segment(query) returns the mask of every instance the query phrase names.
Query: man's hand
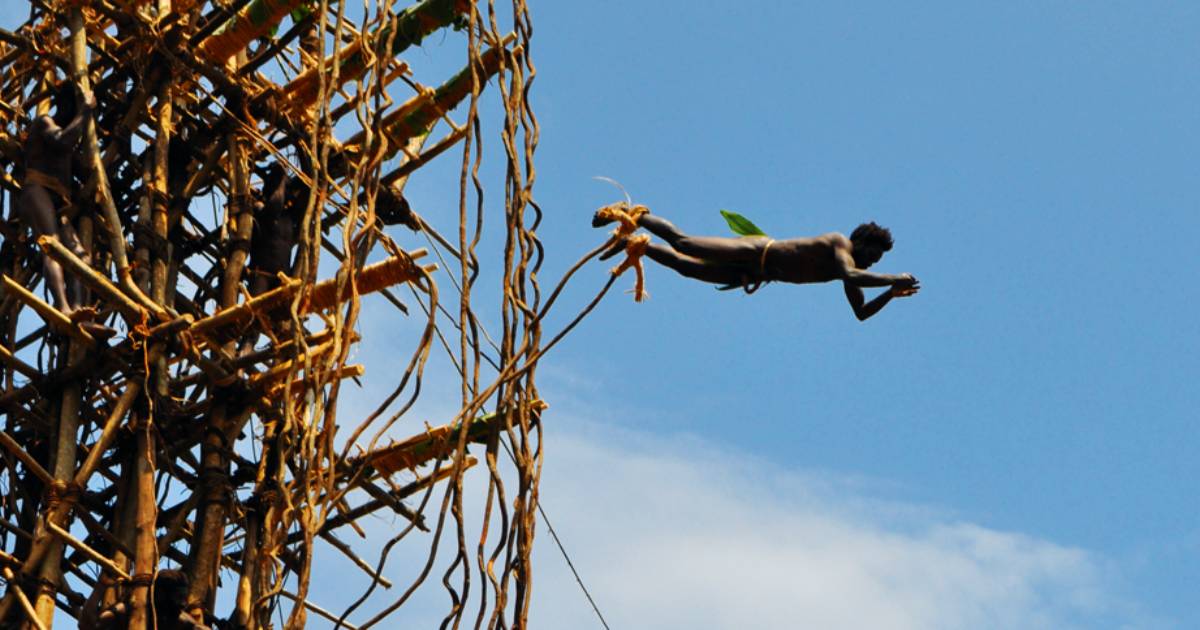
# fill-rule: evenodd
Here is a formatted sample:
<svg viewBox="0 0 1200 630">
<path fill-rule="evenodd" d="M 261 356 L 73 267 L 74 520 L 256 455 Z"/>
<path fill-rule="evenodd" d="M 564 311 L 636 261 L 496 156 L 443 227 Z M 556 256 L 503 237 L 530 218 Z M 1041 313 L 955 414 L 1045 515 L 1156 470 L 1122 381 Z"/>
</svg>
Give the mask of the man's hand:
<svg viewBox="0 0 1200 630">
<path fill-rule="evenodd" d="M 906 297 L 914 295 L 918 292 L 920 288 L 918 280 L 910 274 L 900 274 L 900 280 L 893 284 L 890 289 L 890 293 L 892 297 Z"/>
</svg>

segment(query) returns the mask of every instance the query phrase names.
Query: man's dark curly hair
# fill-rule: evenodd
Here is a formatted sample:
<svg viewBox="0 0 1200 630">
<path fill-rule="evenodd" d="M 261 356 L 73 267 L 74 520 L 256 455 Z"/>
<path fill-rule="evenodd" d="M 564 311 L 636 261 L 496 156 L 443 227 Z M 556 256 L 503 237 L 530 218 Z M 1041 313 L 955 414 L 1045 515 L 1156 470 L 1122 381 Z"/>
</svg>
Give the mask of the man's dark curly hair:
<svg viewBox="0 0 1200 630">
<path fill-rule="evenodd" d="M 65 127 L 73 121 L 78 111 L 76 100 L 76 87 L 70 80 L 63 80 L 53 88 L 52 104 L 56 107 L 52 118 L 59 127 Z"/>
<path fill-rule="evenodd" d="M 872 222 L 861 224 L 851 233 L 850 240 L 855 243 L 860 243 L 877 248 L 884 252 L 889 251 L 893 245 L 893 240 L 890 230 L 878 225 L 872 221 Z"/>
</svg>

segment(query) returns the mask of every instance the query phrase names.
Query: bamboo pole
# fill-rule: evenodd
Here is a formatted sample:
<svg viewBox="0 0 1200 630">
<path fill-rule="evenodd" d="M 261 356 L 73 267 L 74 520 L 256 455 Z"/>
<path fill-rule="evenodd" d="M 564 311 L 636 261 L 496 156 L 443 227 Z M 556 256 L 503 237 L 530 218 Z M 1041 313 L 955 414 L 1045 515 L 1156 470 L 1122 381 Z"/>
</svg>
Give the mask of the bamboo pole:
<svg viewBox="0 0 1200 630">
<path fill-rule="evenodd" d="M 105 556 L 83 542 L 73 536 L 61 527 L 53 522 L 46 523 L 51 532 L 58 536 L 64 542 L 77 549 L 82 552 L 92 560 L 121 579 L 129 580 L 131 576 Z"/>
<path fill-rule="evenodd" d="M 268 312 L 289 302 L 304 285 L 300 280 L 289 280 L 279 287 L 248 300 L 239 305 L 228 307 L 191 325 L 188 332 L 198 335 L 209 335 L 223 328 L 247 323 L 255 317 L 255 313 Z M 364 267 L 355 277 L 359 294 L 367 294 L 420 277 L 412 260 L 425 254 L 425 250 L 419 249 L 406 256 L 394 256 L 384 261 Z M 330 308 L 350 298 L 350 288 L 345 286 L 339 295 L 336 279 L 329 279 L 314 286 L 307 301 L 302 306 L 302 312 L 306 313 Z"/>
<path fill-rule="evenodd" d="M 454 129 L 431 147 L 422 152 L 414 159 L 410 159 L 393 171 L 380 179 L 381 186 L 389 186 L 403 182 L 411 174 L 453 146 L 466 137 L 467 130 L 464 126 Z"/>
<path fill-rule="evenodd" d="M 330 621 L 340 623 L 340 627 L 346 628 L 348 630 L 358 630 L 358 627 L 343 621 L 337 616 L 312 603 L 306 599 L 301 602 L 296 595 L 286 590 L 281 590 L 280 594 L 303 605 L 305 608 Z"/>
<path fill-rule="evenodd" d="M 330 77 L 335 65 L 338 66 L 338 88 L 361 77 L 367 69 L 367 56 L 362 52 L 365 46 L 387 41 L 391 37 L 390 57 L 396 57 L 412 46 L 417 45 L 428 35 L 451 24 L 470 11 L 470 3 L 466 0 L 424 0 L 406 9 L 396 16 L 394 29 L 387 25 L 369 36 L 361 36 L 353 43 L 341 49 L 336 57 L 330 56 L 323 61 L 325 75 Z M 300 74 L 282 89 L 291 115 L 296 116 L 306 115 L 319 96 L 319 78 L 322 68 L 313 67 Z"/>
<path fill-rule="evenodd" d="M 10 350 L 0 345 L 0 361 L 12 368 L 13 370 L 30 379 L 35 379 L 40 377 L 41 373 L 35 368 L 29 365 L 15 356 Z"/>
<path fill-rule="evenodd" d="M 393 586 L 392 582 L 385 577 L 375 571 L 373 567 L 353 552 L 350 546 L 336 537 L 332 533 L 324 532 L 317 535 L 332 547 L 341 553 L 361 570 L 385 588 L 389 589 Z"/>
<path fill-rule="evenodd" d="M 59 333 L 67 335 L 85 345 L 91 346 L 96 343 L 94 337 L 60 311 L 37 297 L 7 275 L 3 275 L 0 279 L 5 290 L 34 311 L 46 322 L 49 327 Z"/>
<path fill-rule="evenodd" d="M 254 630 L 258 627 L 253 613 L 254 605 L 258 600 L 258 564 L 257 560 L 260 544 L 259 539 L 261 520 L 258 507 L 248 507 L 245 521 L 246 537 L 243 547 L 241 571 L 238 576 L 238 583 L 232 619 L 236 627 Z"/>
<path fill-rule="evenodd" d="M 56 428 L 56 444 L 52 461 L 55 483 L 50 486 L 53 491 L 74 480 L 78 455 L 78 434 L 80 427 L 80 410 L 83 394 L 83 382 L 73 381 L 64 386 L 61 396 L 59 418 Z M 63 541 L 59 538 L 55 538 L 47 543 L 47 553 L 41 565 L 25 566 L 27 572 L 38 570 L 43 587 L 39 591 L 33 605 L 37 616 L 48 628 L 53 623 L 58 586 L 62 581 Z M 83 94 L 89 94 L 87 87 L 87 43 L 81 8 L 73 7 L 68 15 L 71 32 L 71 64 L 74 78 Z M 38 529 L 53 527 L 61 521 L 67 524 L 74 500 L 69 501 L 63 496 L 56 500 L 47 500 L 43 517 Z M 87 333 L 74 336 L 67 344 L 66 361 L 68 370 L 83 363 L 90 348 L 96 344 Z M 81 226 L 85 243 L 90 242 L 90 222 Z M 85 133 L 95 134 L 94 123 L 85 124 Z M 44 532 L 35 530 L 35 539 L 48 535 Z M 72 325 L 72 329 L 83 332 L 79 325 Z"/>
<path fill-rule="evenodd" d="M 375 498 L 347 511 L 342 512 L 326 521 L 319 532 L 331 532 L 342 526 L 353 523 L 358 519 L 395 503 L 383 499 Z M 454 466 L 444 466 L 431 473 L 389 494 L 397 502 L 448 478 L 454 474 Z M 475 457 L 468 455 L 462 463 L 464 470 L 469 469 L 476 465 L 478 461 Z M 421 528 L 419 514 L 401 514 L 416 523 Z M 301 534 L 297 532 L 289 535 L 289 544 L 300 540 Z"/>
<path fill-rule="evenodd" d="M 64 246 L 58 239 L 47 234 L 37 238 L 37 245 L 42 249 L 43 253 L 59 263 L 78 278 L 90 289 L 100 294 L 105 301 L 115 307 L 132 326 L 141 322 L 147 312 L 138 303 L 124 294 L 119 288 Z"/>
<path fill-rule="evenodd" d="M 210 609 L 215 599 L 218 573 L 223 552 L 224 531 L 228 517 L 230 460 L 225 451 L 230 418 L 241 413 L 231 409 L 229 400 L 221 395 L 209 419 L 210 425 L 201 446 L 202 476 L 199 491 L 203 498 L 197 515 L 196 532 L 190 552 L 188 572 L 189 581 L 188 594 L 189 611 L 195 618 L 203 618 L 204 610 Z M 248 157 L 244 141 L 235 129 L 228 136 L 229 165 L 233 198 L 227 227 L 236 244 L 230 255 L 221 278 L 220 304 L 225 311 L 236 305 L 253 228 L 249 204 L 250 197 Z M 232 73 L 245 61 L 245 52 L 240 52 L 234 62 L 226 65 Z M 225 350 L 232 355 L 237 344 L 230 341 Z M 256 4 L 252 4 L 232 19 L 240 18 L 244 12 Z M 191 327 L 193 332 L 199 322 Z"/>
<path fill-rule="evenodd" d="M 114 202 L 101 156 L 94 121 L 89 118 L 85 125 L 83 143 L 95 188 L 109 235 L 109 245 L 117 270 L 119 284 L 143 306 L 159 317 L 166 318 L 166 311 L 153 302 L 137 287 L 132 278 L 126 251 L 122 224 Z M 90 80 L 86 71 L 86 32 L 84 26 L 83 13 L 81 7 L 71 7 L 69 15 L 69 24 L 72 35 L 72 56 L 73 79 L 84 94 L 90 94 Z"/>
<path fill-rule="evenodd" d="M 150 627 L 156 622 L 151 617 L 151 586 L 157 574 L 159 555 L 156 536 L 158 509 L 154 478 L 157 456 L 152 429 L 155 422 L 154 411 L 158 403 L 166 400 L 168 378 L 165 355 L 159 351 L 149 362 L 150 402 L 144 414 L 134 426 L 136 435 L 134 463 L 137 508 L 134 518 L 134 573 L 129 598 L 129 623 L 132 628 Z M 167 202 L 168 155 L 173 121 L 172 81 L 168 79 L 161 84 L 156 94 L 157 112 L 151 164 L 147 165 L 148 176 L 145 182 L 146 196 L 144 200 L 148 214 L 143 225 L 148 225 L 155 241 L 161 244 L 153 253 L 140 256 L 150 261 L 149 278 L 150 297 L 158 306 L 167 304 L 167 284 L 172 252 L 167 232 L 169 220 Z M 159 15 L 170 13 L 170 0 L 160 0 L 158 4 Z"/>
<path fill-rule="evenodd" d="M 265 349 L 249 353 L 236 358 L 229 367 L 235 370 L 245 369 L 259 363 L 273 359 L 277 361 L 294 359 L 297 355 L 297 351 L 295 341 L 290 339 L 273 345 Z M 219 382 L 230 375 L 222 370 L 220 377 L 212 370 L 203 370 L 191 373 L 175 381 L 172 386 L 178 389 L 199 383 L 207 377 Z M 305 338 L 305 345 L 310 348 L 319 346 L 328 341 L 332 333 L 330 328 Z M 351 343 L 357 343 L 362 337 L 356 333 L 351 339 Z M 209 368 L 217 368 L 216 364 L 209 362 Z"/>
<path fill-rule="evenodd" d="M 197 511 L 197 519 L 187 566 L 189 571 L 189 585 L 188 604 L 193 615 L 202 614 L 212 593 L 215 589 L 218 569 L 220 565 L 225 521 L 225 507 L 229 500 L 229 491 L 226 487 L 229 471 L 228 459 L 223 452 L 225 439 L 222 432 L 228 424 L 229 406 L 222 401 L 212 412 L 209 422 L 214 429 L 206 434 L 201 453 L 202 476 L 197 491 L 202 496 Z"/>
<path fill-rule="evenodd" d="M 413 436 L 398 443 L 372 452 L 365 457 L 372 467 L 387 476 L 403 470 L 412 470 L 429 461 L 446 457 L 457 449 L 458 436 L 462 428 L 461 422 L 428 429 L 424 433 Z M 497 422 L 502 421 L 504 416 L 498 413 L 491 413 L 471 421 L 467 429 L 467 442 L 482 442 L 498 426 Z"/>
<path fill-rule="evenodd" d="M 136 511 L 134 521 L 134 578 L 131 582 L 129 628 L 152 628 L 149 608 L 151 584 L 157 572 L 158 553 L 155 535 L 157 511 L 154 477 L 156 465 L 156 451 L 151 433 L 150 417 L 136 422 L 136 437 L 134 459 L 134 474 L 136 497 Z"/>
<path fill-rule="evenodd" d="M 316 380 L 321 383 L 330 383 L 335 380 L 342 380 L 350 378 L 357 378 L 365 375 L 365 367 L 361 365 L 348 365 L 334 370 L 330 370 L 323 373 Z M 294 395 L 300 394 L 307 390 L 311 384 L 308 379 L 300 378 L 292 381 L 290 387 L 290 392 Z M 283 394 L 275 390 L 282 389 L 281 385 L 274 390 L 268 391 L 267 395 Z"/>
<path fill-rule="evenodd" d="M 354 277 L 355 288 L 360 295 L 370 294 L 388 287 L 411 281 L 421 277 L 422 272 L 413 262 L 414 255 L 398 255 L 384 261 L 363 267 Z M 352 293 L 348 282 L 339 293 L 337 278 L 318 283 L 307 297 L 303 309 L 305 313 L 326 310 L 350 299 Z M 427 268 L 426 272 L 433 270 Z"/>
<path fill-rule="evenodd" d="M 255 390 L 260 389 L 270 389 L 294 372 L 302 370 L 306 362 L 317 363 L 321 361 L 322 357 L 334 349 L 334 343 L 330 341 L 323 344 L 310 348 L 303 358 L 299 357 L 277 363 L 267 370 L 257 373 L 246 378 L 244 382 L 247 389 Z"/>
<path fill-rule="evenodd" d="M 76 485 L 84 487 L 91 476 L 98 468 L 104 455 L 115 439 L 121 422 L 129 411 L 141 392 L 141 383 L 136 380 L 127 381 L 125 390 L 119 398 L 102 429 L 101 435 L 93 444 L 87 457 L 76 473 L 74 479 Z"/>
<path fill-rule="evenodd" d="M 199 45 L 199 52 L 211 62 L 222 64 L 237 54 L 244 51 L 245 47 L 253 41 L 268 34 L 283 18 L 303 4 L 307 0 L 253 0 L 250 4 L 231 17 L 212 35 L 204 39 Z"/>
<path fill-rule="evenodd" d="M 53 476 L 45 468 L 26 452 L 24 448 L 6 432 L 0 430 L 0 444 L 27 466 L 32 473 L 41 481 L 47 485 L 52 484 L 54 480 Z"/>
<path fill-rule="evenodd" d="M 403 147 L 410 138 L 426 134 L 435 122 L 470 96 L 473 82 L 471 64 L 434 90 L 421 92 L 402 104 L 381 121 L 379 130 L 387 139 L 387 149 L 384 153 L 384 158 L 390 158 Z M 501 41 L 499 46 L 491 48 L 479 56 L 475 64 L 481 86 L 499 71 L 502 56 L 518 56 L 523 52 L 519 45 L 510 51 L 506 47 L 516 38 L 510 34 Z M 364 150 L 365 132 L 360 132 L 344 142 L 339 160 L 330 164 L 330 174 L 336 178 L 344 176 L 349 170 L 355 156 Z"/>
<path fill-rule="evenodd" d="M 188 328 L 188 332 L 195 335 L 207 335 L 226 327 L 245 323 L 253 319 L 255 312 L 268 311 L 283 304 L 292 297 L 302 284 L 300 280 L 289 280 L 279 287 L 256 296 L 239 305 L 231 304 L 210 316 L 196 321 Z"/>
<path fill-rule="evenodd" d="M 30 623 L 38 630 L 47 630 L 46 626 L 41 620 L 34 607 L 27 597 L 20 588 L 15 586 L 17 579 L 14 573 L 9 567 L 5 566 L 0 570 L 8 583 L 13 586 L 11 592 L 15 597 Z"/>
</svg>

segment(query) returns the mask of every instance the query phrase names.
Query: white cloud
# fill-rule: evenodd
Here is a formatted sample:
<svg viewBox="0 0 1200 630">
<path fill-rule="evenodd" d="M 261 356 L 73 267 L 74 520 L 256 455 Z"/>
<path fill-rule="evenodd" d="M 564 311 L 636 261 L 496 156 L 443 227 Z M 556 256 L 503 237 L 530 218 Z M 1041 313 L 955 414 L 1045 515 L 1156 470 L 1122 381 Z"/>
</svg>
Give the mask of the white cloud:
<svg viewBox="0 0 1200 630">
<path fill-rule="evenodd" d="M 972 523 L 946 509 L 879 498 L 891 489 L 885 481 L 811 473 L 777 466 L 745 453 L 730 452 L 694 436 L 660 436 L 581 421 L 560 409 L 547 416 L 541 496 L 549 515 L 613 630 L 693 628 L 789 628 L 894 630 L 1170 627 L 1151 623 L 1121 597 L 1110 561 L 1089 551 Z M 531 628 L 601 628 L 545 528 L 539 526 L 534 562 L 534 595 Z M 450 522 L 431 575 L 408 603 L 380 627 L 437 627 L 450 604 L 439 580 L 453 556 L 453 526 Z M 349 621 L 359 623 L 400 594 L 425 564 L 430 538 L 416 532 L 397 546 L 385 572 L 398 586 L 379 593 Z M 314 584 L 317 603 L 339 611 L 365 587 L 365 579 L 334 553 L 323 550 Z M 481 467 L 467 473 L 466 540 L 477 541 L 486 476 Z M 381 514 L 365 520 L 366 538 L 354 544 L 373 563 L 379 548 L 404 522 Z M 439 486 L 426 513 L 432 525 L 443 493 Z M 473 624 L 479 586 L 474 586 L 468 617 Z"/>
<path fill-rule="evenodd" d="M 1126 606 L 1115 604 L 1103 561 L 1086 551 L 956 520 L 938 511 L 872 499 L 857 481 L 803 475 L 737 454 L 725 453 L 693 438 L 668 439 L 594 426 L 566 433 L 560 424 L 549 432 L 541 493 L 551 518 L 612 628 L 861 628 L 880 629 L 1120 627 Z M 547 532 L 541 529 L 535 552 L 535 598 L 531 628 L 600 628 Z"/>
</svg>

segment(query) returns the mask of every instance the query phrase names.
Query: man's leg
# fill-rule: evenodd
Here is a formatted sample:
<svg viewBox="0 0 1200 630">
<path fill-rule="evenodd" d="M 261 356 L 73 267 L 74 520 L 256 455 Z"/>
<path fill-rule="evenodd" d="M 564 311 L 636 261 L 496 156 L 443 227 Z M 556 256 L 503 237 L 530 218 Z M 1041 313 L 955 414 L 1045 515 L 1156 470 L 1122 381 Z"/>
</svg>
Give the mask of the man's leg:
<svg viewBox="0 0 1200 630">
<path fill-rule="evenodd" d="M 60 241 L 74 254 L 91 267 L 91 258 L 89 253 L 83 246 L 73 225 L 68 221 L 64 220 L 59 230 Z M 71 304 L 76 307 L 80 307 L 91 301 L 87 290 L 80 279 L 73 274 L 66 279 L 68 297 L 72 300 Z"/>
<path fill-rule="evenodd" d="M 737 238 L 715 237 L 696 237 L 686 235 L 667 220 L 651 214 L 644 214 L 638 220 L 639 225 L 664 240 L 680 253 L 692 258 L 717 263 L 728 263 L 736 265 L 759 265 L 762 254 L 762 249 L 769 240 L 764 237 L 743 237 Z"/>
<path fill-rule="evenodd" d="M 49 193 L 45 188 L 26 179 L 25 183 L 26 187 L 19 199 L 19 208 L 22 219 L 32 232 L 34 241 L 45 234 L 58 238 L 55 207 Z M 69 315 L 72 309 L 67 297 L 63 270 L 59 263 L 40 252 L 43 264 L 43 278 L 56 308 Z"/>
<path fill-rule="evenodd" d="M 645 254 L 654 261 L 674 270 L 683 276 L 706 282 L 729 285 L 741 285 L 748 281 L 750 275 L 746 268 L 739 265 L 708 262 L 687 256 L 682 255 L 674 249 L 651 242 L 647 247 Z"/>
</svg>

